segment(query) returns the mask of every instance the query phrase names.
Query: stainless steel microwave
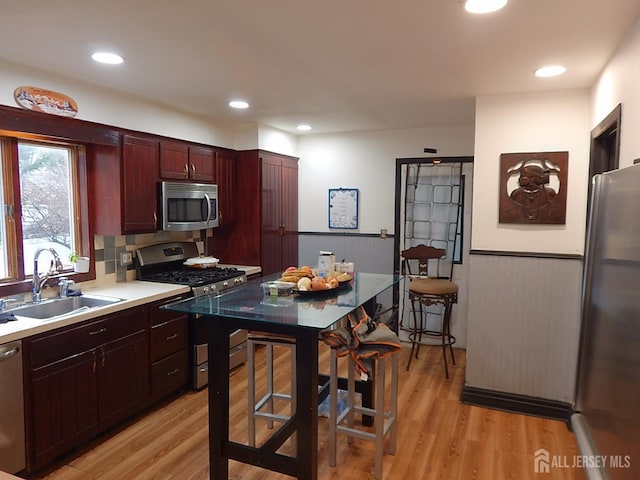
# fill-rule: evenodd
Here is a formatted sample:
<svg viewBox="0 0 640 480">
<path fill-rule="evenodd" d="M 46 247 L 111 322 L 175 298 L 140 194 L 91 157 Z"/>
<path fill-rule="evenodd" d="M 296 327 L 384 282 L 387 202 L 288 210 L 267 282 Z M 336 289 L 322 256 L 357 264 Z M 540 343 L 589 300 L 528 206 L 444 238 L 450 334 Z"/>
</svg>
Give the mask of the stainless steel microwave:
<svg viewBox="0 0 640 480">
<path fill-rule="evenodd" d="M 181 182 L 160 182 L 159 207 L 161 229 L 167 231 L 180 231 L 197 230 L 218 227 L 218 186 L 213 184 L 201 184 Z"/>
</svg>

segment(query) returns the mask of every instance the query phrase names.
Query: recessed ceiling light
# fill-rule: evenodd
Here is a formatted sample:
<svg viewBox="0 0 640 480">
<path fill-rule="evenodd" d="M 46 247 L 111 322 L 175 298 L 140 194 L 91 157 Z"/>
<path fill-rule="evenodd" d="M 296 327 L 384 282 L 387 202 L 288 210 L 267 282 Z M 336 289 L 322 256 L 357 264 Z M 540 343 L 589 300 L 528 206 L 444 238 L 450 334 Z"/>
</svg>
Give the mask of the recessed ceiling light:
<svg viewBox="0 0 640 480">
<path fill-rule="evenodd" d="M 249 106 L 248 102 L 241 100 L 231 100 L 228 105 L 232 108 L 237 109 L 245 109 L 249 107 Z"/>
<path fill-rule="evenodd" d="M 296 127 L 298 131 L 308 131 L 312 129 L 311 125 L 305 124 L 301 124 Z"/>
<path fill-rule="evenodd" d="M 465 5 L 465 10 L 471 13 L 480 14 L 488 13 L 496 11 L 502 8 L 506 5 L 508 0 L 466 0 Z"/>
<path fill-rule="evenodd" d="M 117 54 L 109 52 L 94 52 L 91 57 L 95 61 L 101 63 L 114 65 L 123 63 L 124 60 L 123 57 Z"/>
<path fill-rule="evenodd" d="M 566 70 L 566 67 L 559 65 L 551 65 L 547 66 L 541 67 L 534 72 L 537 77 L 551 77 L 563 74 Z"/>
</svg>

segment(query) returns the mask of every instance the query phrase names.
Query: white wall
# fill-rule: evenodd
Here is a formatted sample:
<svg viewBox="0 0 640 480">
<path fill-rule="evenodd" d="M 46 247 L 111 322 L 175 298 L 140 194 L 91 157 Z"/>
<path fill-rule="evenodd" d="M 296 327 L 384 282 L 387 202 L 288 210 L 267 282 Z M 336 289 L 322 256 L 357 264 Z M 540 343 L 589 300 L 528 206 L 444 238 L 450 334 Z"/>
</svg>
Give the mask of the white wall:
<svg viewBox="0 0 640 480">
<path fill-rule="evenodd" d="M 0 60 L 0 104 L 17 107 L 12 94 L 17 87 L 26 85 L 60 92 L 73 98 L 78 105 L 78 119 L 197 142 L 224 147 L 235 148 L 235 134 L 233 126 L 189 114 L 161 105 L 152 103 L 136 97 L 124 95 L 67 78 L 53 75 Z M 255 144 L 247 148 L 258 148 Z"/>
<path fill-rule="evenodd" d="M 637 86 L 640 72 L 640 18 L 630 30 L 590 91 L 579 90 L 537 94 L 477 98 L 472 248 L 482 250 L 583 254 L 588 175 L 589 133 L 617 104 L 622 103 L 621 148 L 620 164 L 625 167 L 640 156 L 640 91 Z M 486 257 L 475 255 L 470 264 L 469 326 L 466 385 L 569 402 L 573 401 L 580 327 L 580 292 L 581 270 L 577 261 L 557 259 L 528 259 L 524 257 Z M 569 174 L 567 224 L 559 227 L 501 226 L 497 223 L 499 154 L 504 152 L 569 150 Z M 497 277 L 496 281 L 487 278 L 493 274 Z"/>
<path fill-rule="evenodd" d="M 293 156 L 297 156 L 297 150 L 298 136 L 266 125 L 260 125 L 258 129 L 258 144 L 262 149 L 281 154 Z"/>
<path fill-rule="evenodd" d="M 298 141 L 299 169 L 299 231 L 328 232 L 328 188 L 359 188 L 359 227 L 356 233 L 379 233 L 381 229 L 387 229 L 390 234 L 394 232 L 394 213 L 395 163 L 396 158 L 427 156 L 423 153 L 425 147 L 437 148 L 440 156 L 473 156 L 474 126 L 453 126 L 446 127 L 315 135 L 301 135 Z"/>
<path fill-rule="evenodd" d="M 544 93 L 478 97 L 476 106 L 475 161 L 472 239 L 472 249 L 523 252 L 578 254 L 583 253 L 589 157 L 589 91 L 585 89 Z M 500 153 L 541 152 L 547 151 L 569 151 L 566 224 L 542 226 L 505 224 L 498 223 Z"/>
<path fill-rule="evenodd" d="M 589 91 L 585 89 L 542 93 L 483 97 L 477 99 L 473 212 L 472 219 L 471 250 L 553 254 L 579 254 L 583 252 L 589 160 Z M 468 329 L 466 386 L 568 402 L 572 401 L 577 358 L 579 330 L 580 262 L 574 261 L 520 257 L 473 255 L 469 264 Z M 569 151 L 566 225 L 518 225 L 498 223 L 500 153 Z"/>
<path fill-rule="evenodd" d="M 621 167 L 631 165 L 636 158 L 640 158 L 640 136 L 637 131 L 640 126 L 640 91 L 638 87 L 640 80 L 640 17 L 625 36 L 623 41 L 595 84 L 592 90 L 592 106 L 591 127 L 595 126 L 620 103 L 622 103 L 620 162 Z"/>
</svg>

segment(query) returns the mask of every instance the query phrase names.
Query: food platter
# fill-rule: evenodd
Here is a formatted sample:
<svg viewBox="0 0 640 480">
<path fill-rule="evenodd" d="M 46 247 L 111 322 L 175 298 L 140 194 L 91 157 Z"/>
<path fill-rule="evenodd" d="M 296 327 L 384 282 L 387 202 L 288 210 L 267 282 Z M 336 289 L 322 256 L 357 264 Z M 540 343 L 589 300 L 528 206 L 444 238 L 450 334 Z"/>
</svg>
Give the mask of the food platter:
<svg viewBox="0 0 640 480">
<path fill-rule="evenodd" d="M 293 289 L 293 293 L 301 296 L 302 297 L 313 297 L 328 296 L 346 289 L 345 287 L 349 287 L 351 280 L 339 282 L 338 286 L 321 290 L 299 290 L 296 288 Z"/>
<path fill-rule="evenodd" d="M 203 256 L 201 257 L 193 257 L 186 260 L 183 264 L 188 267 L 205 269 L 208 268 L 216 268 L 220 260 L 214 257 L 209 257 Z"/>
</svg>

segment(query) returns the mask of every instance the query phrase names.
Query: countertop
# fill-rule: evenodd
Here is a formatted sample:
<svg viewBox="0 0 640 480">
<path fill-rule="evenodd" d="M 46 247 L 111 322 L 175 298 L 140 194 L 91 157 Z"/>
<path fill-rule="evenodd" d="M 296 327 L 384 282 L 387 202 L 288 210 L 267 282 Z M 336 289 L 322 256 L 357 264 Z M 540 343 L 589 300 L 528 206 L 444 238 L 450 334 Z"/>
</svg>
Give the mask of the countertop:
<svg viewBox="0 0 640 480">
<path fill-rule="evenodd" d="M 95 295 L 121 298 L 123 301 L 91 309 L 59 319 L 51 320 L 43 320 L 19 317 L 17 321 L 13 321 L 0 325 L 0 344 L 17 340 L 58 328 L 141 305 L 177 295 L 190 292 L 190 286 L 138 281 L 131 281 L 90 288 L 82 288 L 83 293 Z"/>
<path fill-rule="evenodd" d="M 10 342 L 55 329 L 141 305 L 177 295 L 190 292 L 190 287 L 183 285 L 177 285 L 153 282 L 137 281 L 130 281 L 113 284 L 93 286 L 89 287 L 82 284 L 77 284 L 86 295 L 93 295 L 120 298 L 124 300 L 101 307 L 97 307 L 72 315 L 57 319 L 43 320 L 17 316 L 18 320 L 0 324 L 0 344 Z M 258 266 L 236 265 L 224 264 L 219 267 L 232 267 L 245 271 L 247 276 L 259 275 L 262 269 Z"/>
<path fill-rule="evenodd" d="M 258 274 L 262 271 L 260 266 L 234 265 L 236 264 L 219 264 L 218 267 L 227 268 L 236 268 L 239 270 L 245 271 L 246 275 L 248 276 L 252 276 Z"/>
</svg>

